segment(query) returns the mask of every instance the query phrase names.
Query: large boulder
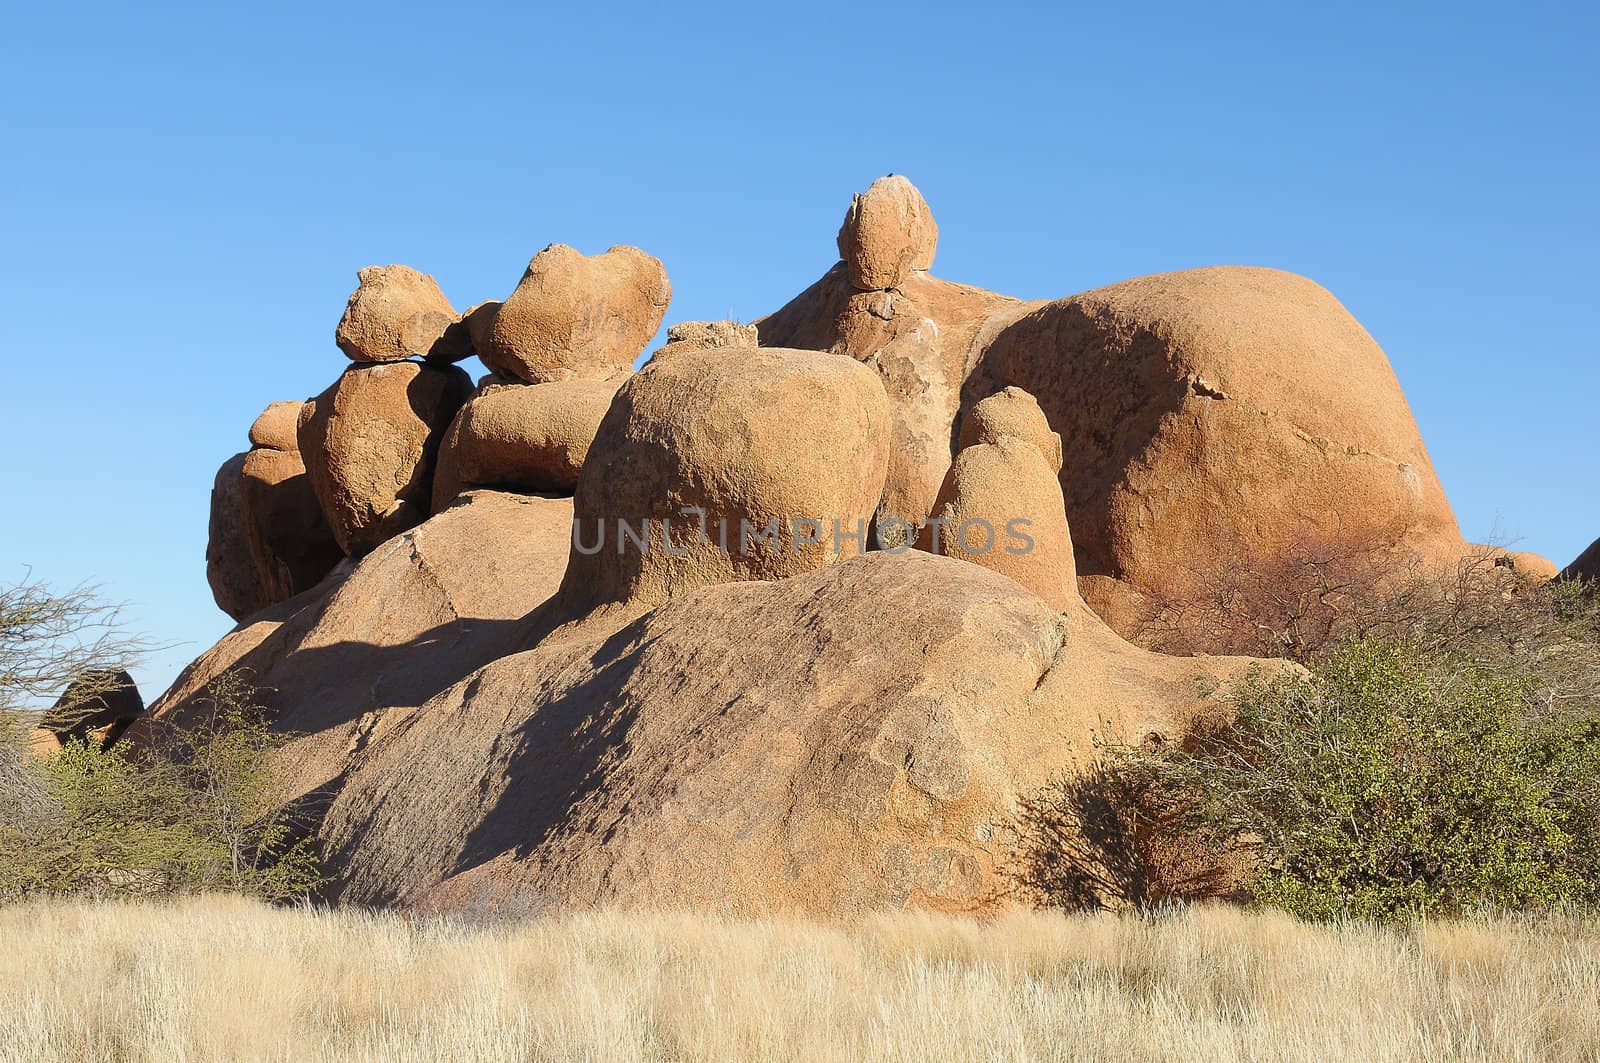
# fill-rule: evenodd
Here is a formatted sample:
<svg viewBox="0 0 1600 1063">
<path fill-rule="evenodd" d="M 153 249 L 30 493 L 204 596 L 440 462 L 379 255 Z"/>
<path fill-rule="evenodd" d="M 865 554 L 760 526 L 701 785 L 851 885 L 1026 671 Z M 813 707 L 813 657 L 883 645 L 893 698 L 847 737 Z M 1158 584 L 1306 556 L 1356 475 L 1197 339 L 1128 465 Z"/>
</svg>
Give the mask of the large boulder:
<svg viewBox="0 0 1600 1063">
<path fill-rule="evenodd" d="M 100 747 L 108 748 L 145 712 L 145 704 L 134 680 L 126 670 L 97 670 L 87 672 L 75 678 L 41 719 L 41 728 L 52 734 L 61 746 L 72 740 L 87 741 L 91 734 L 98 734 Z"/>
<path fill-rule="evenodd" d="M 850 283 L 859 290 L 879 290 L 899 287 L 915 271 L 926 272 L 931 268 L 937 247 L 938 227 L 928 206 L 918 189 L 903 175 L 890 175 L 876 179 L 864 193 L 855 195 L 837 237 L 838 251 L 848 271 Z"/>
<path fill-rule="evenodd" d="M 1600 581 L 1600 540 L 1597 540 L 1559 574 L 1562 579 Z"/>
<path fill-rule="evenodd" d="M 399 533 L 422 522 L 430 513 L 433 465 L 440 440 L 470 392 L 471 381 L 460 368 L 401 362 L 348 368 L 334 384 L 306 405 L 298 422 L 299 451 L 324 514 L 338 544 L 347 556 L 358 557 Z"/>
<path fill-rule="evenodd" d="M 626 375 L 662 322 L 672 291 L 661 262 L 636 247 L 616 246 L 599 255 L 585 256 L 569 246 L 554 244 L 535 255 L 515 291 L 495 311 L 479 355 L 484 364 L 498 373 L 534 384 L 576 378 L 606 380 Z"/>
<path fill-rule="evenodd" d="M 792 576 L 864 550 L 866 525 L 882 492 L 889 455 L 889 402 L 875 373 L 851 359 L 816 352 L 746 348 L 688 353 L 646 367 L 621 387 L 602 422 L 577 483 L 573 554 L 561 596 L 575 615 L 603 603 L 654 604 L 705 584 Z"/>
<path fill-rule="evenodd" d="M 441 909 L 540 911 L 593 906 L 696 907 L 735 913 L 779 911 L 848 916 L 876 909 L 912 907 L 983 913 L 1017 902 L 1008 890 L 1017 837 L 1008 827 L 1021 799 L 1094 752 L 1096 735 L 1126 738 L 1184 733 L 1199 703 L 1197 679 L 1225 680 L 1250 664 L 1235 658 L 1164 659 L 1124 644 L 1080 605 L 1064 615 L 1012 581 L 975 566 L 918 552 L 874 552 L 785 580 L 706 586 L 624 625 L 546 642 L 489 664 L 415 710 L 397 712 L 354 763 L 325 821 L 324 841 L 343 902 Z"/>
<path fill-rule="evenodd" d="M 459 410 L 440 446 L 433 486 L 433 509 L 438 512 L 468 486 L 571 495 L 586 456 L 621 381 L 568 380 L 536 385 L 515 384 L 484 387 Z"/>
<path fill-rule="evenodd" d="M 206 555 L 207 580 L 217 606 L 237 622 L 269 603 L 250 550 L 241 495 L 241 479 L 247 454 L 240 453 L 231 457 L 218 469 L 211 492 Z"/>
<path fill-rule="evenodd" d="M 399 362 L 411 357 L 426 357 L 450 363 L 471 354 L 465 332 L 454 327 L 460 318 L 431 276 L 404 265 L 369 266 L 358 271 L 358 287 L 351 295 L 336 331 L 336 344 L 351 360 L 360 363 Z"/>
<path fill-rule="evenodd" d="M 1012 384 L 1034 394 L 1065 447 L 1060 479 L 1079 556 L 1079 574 L 1123 580 L 1133 591 L 1177 601 L 1201 593 L 1216 576 L 1193 562 L 1194 544 L 1227 544 L 1241 564 L 1264 567 L 1308 536 L 1336 534 L 1343 543 L 1388 550 L 1397 545 L 1427 560 L 1454 560 L 1463 550 L 1460 532 L 1394 374 L 1380 347 L 1330 293 L 1305 278 L 1265 268 L 1217 267 L 1138 278 L 1038 307 L 998 332 L 966 387 L 970 402 Z"/>
<path fill-rule="evenodd" d="M 276 726 L 293 736 L 280 761 L 292 797 L 324 803 L 363 746 L 393 708 L 415 707 L 489 661 L 520 647 L 521 619 L 557 590 L 570 545 L 571 501 L 471 491 L 445 512 L 393 539 L 355 563 L 347 562 L 312 590 L 260 612 L 191 663 L 150 711 L 157 720 L 201 709 L 217 678 L 233 671 L 257 687 L 256 698 L 272 713 Z M 136 742 L 147 738 L 136 728 L 128 737 Z"/>
<path fill-rule="evenodd" d="M 284 601 L 316 585 L 344 556 L 327 522 L 299 452 L 297 428 L 303 402 L 279 402 L 271 404 L 250 428 L 251 449 L 245 456 L 240 477 L 240 495 L 246 540 L 268 603 Z"/>
</svg>

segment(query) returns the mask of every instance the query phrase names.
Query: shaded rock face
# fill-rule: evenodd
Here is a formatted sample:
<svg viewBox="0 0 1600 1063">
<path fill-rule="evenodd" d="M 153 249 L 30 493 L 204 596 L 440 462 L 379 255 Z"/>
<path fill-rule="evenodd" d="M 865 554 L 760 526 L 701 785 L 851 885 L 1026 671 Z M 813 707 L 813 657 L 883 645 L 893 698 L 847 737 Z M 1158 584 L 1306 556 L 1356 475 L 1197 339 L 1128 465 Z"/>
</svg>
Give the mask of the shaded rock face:
<svg viewBox="0 0 1600 1063">
<path fill-rule="evenodd" d="M 495 662 L 395 723 L 360 756 L 326 821 L 325 841 L 342 875 L 341 900 L 437 908 L 627 906 L 709 906 L 735 912 L 786 911 L 838 914 L 907 906 L 985 912 L 1002 905 L 1010 841 L 1003 826 L 1018 794 L 1034 792 L 1109 717 L 1139 734 L 1183 728 L 1194 709 L 1194 677 L 1234 674 L 1243 661 L 1159 658 L 1123 644 L 1081 607 L 1064 617 L 1012 582 L 968 564 L 915 552 L 898 555 L 876 552 L 783 581 L 704 587 L 615 630 L 550 642 Z M 916 637 L 904 643 L 884 639 L 884 617 Z"/>
<path fill-rule="evenodd" d="M 449 362 L 458 361 L 471 353 L 465 334 L 453 328 L 460 319 L 433 277 L 404 265 L 369 266 L 358 271 L 359 286 L 352 294 L 336 331 L 336 344 L 353 361 L 360 363 L 399 362 L 415 356 Z"/>
<path fill-rule="evenodd" d="M 356 563 L 347 562 L 312 590 L 258 613 L 189 665 L 150 711 L 158 718 L 190 712 L 221 674 L 235 669 L 258 688 L 257 699 L 275 714 L 278 728 L 296 735 L 280 760 L 291 794 L 322 809 L 354 756 L 396 707 L 415 707 L 485 663 L 516 649 L 521 618 L 550 596 L 559 584 L 570 542 L 571 501 L 471 491 L 445 512 L 385 543 Z"/>
<path fill-rule="evenodd" d="M 585 256 L 569 246 L 554 244 L 534 256 L 516 290 L 496 310 L 478 354 L 486 366 L 501 375 L 536 384 L 576 378 L 606 380 L 626 375 L 660 326 L 671 298 L 670 284 L 660 261 L 635 247 L 619 246 L 597 256 Z"/>
<path fill-rule="evenodd" d="M 656 604 L 698 586 L 744 579 L 779 579 L 865 550 L 864 529 L 882 492 L 889 455 L 890 407 L 876 374 L 852 360 L 813 352 L 762 348 L 695 352 L 649 365 L 623 385 L 605 415 L 578 480 L 575 501 L 574 549 L 561 599 L 576 613 L 606 603 Z M 835 535 L 835 521 L 850 537 Z"/>
<path fill-rule="evenodd" d="M 324 515 L 342 551 L 356 558 L 401 532 L 422 522 L 429 514 L 434 463 L 440 440 L 471 390 L 470 380 L 460 369 L 407 362 L 352 367 L 320 395 L 306 404 L 298 423 L 299 450 Z"/>
<path fill-rule="evenodd" d="M 602 419 L 622 381 L 569 380 L 539 385 L 490 385 L 483 388 L 459 411 L 441 445 L 434 478 L 433 508 L 440 511 L 465 488 L 482 487 L 555 494 L 571 494 Z"/>
<path fill-rule="evenodd" d="M 244 457 L 239 486 L 245 537 L 267 604 L 283 601 L 315 586 L 344 556 L 325 518 L 298 450 L 297 425 L 304 402 L 280 402 L 271 404 L 252 426 L 250 437 L 254 446 Z"/>
<path fill-rule="evenodd" d="M 1193 543 L 1233 543 L 1246 563 L 1275 556 L 1308 532 L 1337 529 L 1350 543 L 1403 541 L 1425 557 L 1459 556 L 1462 546 L 1458 528 L 1391 368 L 1377 344 L 1328 292 L 1304 278 L 1268 269 L 1218 267 L 1140 278 L 1039 307 L 998 332 L 966 387 L 970 402 L 1013 384 L 1035 395 L 1065 449 L 1060 479 L 1079 555 L 1080 574 L 1121 578 L 1136 591 L 1180 598 L 1203 585 L 1207 574 L 1188 570 Z"/>
<path fill-rule="evenodd" d="M 108 748 L 145 712 L 145 704 L 135 682 L 127 671 L 90 671 L 73 681 L 45 714 L 41 722 L 42 729 L 51 733 L 63 745 L 72 740 L 87 741 L 92 732 L 100 732 L 100 748 Z"/>
<path fill-rule="evenodd" d="M 1559 574 L 1561 579 L 1600 580 L 1600 540 L 1597 540 Z"/>
<path fill-rule="evenodd" d="M 241 498 L 241 479 L 247 454 L 239 453 L 230 458 L 218 469 L 211 494 L 206 559 L 207 580 L 217 606 L 236 621 L 258 611 L 269 602 L 251 554 Z"/>
</svg>

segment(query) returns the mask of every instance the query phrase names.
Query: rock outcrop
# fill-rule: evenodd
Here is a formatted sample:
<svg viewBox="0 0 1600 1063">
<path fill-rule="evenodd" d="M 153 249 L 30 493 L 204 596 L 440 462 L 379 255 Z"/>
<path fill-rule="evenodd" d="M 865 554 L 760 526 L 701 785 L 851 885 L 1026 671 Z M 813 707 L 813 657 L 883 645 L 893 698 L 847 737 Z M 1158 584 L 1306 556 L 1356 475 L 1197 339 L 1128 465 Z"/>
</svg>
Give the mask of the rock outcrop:
<svg viewBox="0 0 1600 1063">
<path fill-rule="evenodd" d="M 982 912 L 1005 905 L 1011 810 L 1077 756 L 1087 758 L 1107 718 L 1131 736 L 1182 732 L 1197 709 L 1196 677 L 1226 678 L 1247 665 L 1236 659 L 1164 659 L 1125 645 L 1081 606 L 1064 616 L 1010 580 L 946 557 L 876 552 L 790 579 L 703 587 L 617 629 L 554 642 L 496 661 L 387 727 L 355 765 L 327 817 L 325 839 L 341 870 L 342 901 L 436 909 L 543 910 L 600 905 L 847 914 L 899 906 Z"/>
<path fill-rule="evenodd" d="M 661 325 L 672 291 L 661 262 L 636 247 L 616 246 L 597 256 L 585 256 L 569 246 L 554 244 L 535 255 L 515 291 L 495 310 L 479 355 L 486 366 L 500 375 L 536 384 L 575 378 L 605 380 L 626 375 Z"/>
<path fill-rule="evenodd" d="M 401 362 L 412 357 L 426 357 L 436 361 L 455 362 L 471 354 L 467 337 L 456 327 L 459 317 L 432 277 L 405 265 L 368 266 L 358 271 L 359 286 L 351 295 L 336 331 L 336 343 L 355 363 Z"/>
<path fill-rule="evenodd" d="M 785 578 L 865 550 L 867 524 L 881 495 L 889 456 L 890 417 L 887 398 L 875 373 L 851 360 L 814 352 L 763 348 L 694 352 L 649 365 L 623 385 L 606 413 L 578 480 L 575 503 L 574 551 L 561 597 L 574 612 L 609 603 L 656 604 L 695 587 L 737 580 Z"/>
<path fill-rule="evenodd" d="M 298 449 L 297 425 L 304 402 L 279 402 L 271 404 L 250 428 L 252 447 L 244 457 L 239 486 L 245 537 L 267 604 L 283 601 L 315 586 L 344 556 L 324 516 Z"/>
<path fill-rule="evenodd" d="M 622 381 L 572 380 L 535 385 L 513 384 L 484 386 L 457 414 L 440 447 L 433 482 L 433 508 L 440 511 L 465 488 L 482 487 L 555 494 L 572 494 L 580 471 L 603 418 Z"/>
<path fill-rule="evenodd" d="M 268 600 L 251 553 L 241 497 L 241 479 L 247 454 L 239 453 L 230 458 L 218 469 L 211 492 L 206 557 L 206 576 L 215 602 L 222 611 L 237 621 L 263 608 Z"/>
<path fill-rule="evenodd" d="M 470 380 L 460 369 L 409 362 L 350 367 L 326 391 L 307 403 L 299 419 L 297 436 L 300 452 L 323 513 L 344 554 L 357 557 L 427 518 L 431 502 L 433 466 L 440 440 L 471 390 Z"/>
</svg>

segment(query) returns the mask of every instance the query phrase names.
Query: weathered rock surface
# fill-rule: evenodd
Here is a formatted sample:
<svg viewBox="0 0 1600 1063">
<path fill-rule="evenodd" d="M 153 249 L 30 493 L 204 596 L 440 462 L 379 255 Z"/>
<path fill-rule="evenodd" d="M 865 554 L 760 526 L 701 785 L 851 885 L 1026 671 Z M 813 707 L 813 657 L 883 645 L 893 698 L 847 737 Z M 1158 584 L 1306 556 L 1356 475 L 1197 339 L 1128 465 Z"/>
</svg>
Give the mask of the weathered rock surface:
<svg viewBox="0 0 1600 1063">
<path fill-rule="evenodd" d="M 458 368 L 405 362 L 351 368 L 301 412 L 297 436 L 301 455 L 324 514 L 338 544 L 348 556 L 360 556 L 395 535 L 422 522 L 429 514 L 434 463 L 439 442 L 472 388 L 469 378 Z"/>
<path fill-rule="evenodd" d="M 925 200 L 909 179 L 895 174 L 876 179 L 865 192 L 854 196 L 836 240 L 852 286 L 862 290 L 879 290 L 898 287 L 915 271 L 925 272 L 931 268 L 937 247 L 938 227 Z"/>
<path fill-rule="evenodd" d="M 1039 307 L 1001 330 L 966 387 L 970 401 L 1012 384 L 1034 394 L 1065 447 L 1060 477 L 1083 575 L 1115 576 L 1136 591 L 1180 598 L 1203 587 L 1208 577 L 1189 564 L 1194 543 L 1231 543 L 1245 564 L 1275 558 L 1304 535 L 1335 530 L 1349 543 L 1402 541 L 1425 557 L 1454 558 L 1463 550 L 1459 530 L 1395 377 L 1379 346 L 1327 291 L 1302 277 L 1269 269 L 1218 267 L 1139 278 Z"/>
<path fill-rule="evenodd" d="M 755 347 L 759 342 L 758 328 L 753 324 L 743 324 L 731 320 L 682 322 L 668 327 L 667 334 L 668 342 L 650 355 L 652 361 L 694 351 L 732 348 Z"/>
<path fill-rule="evenodd" d="M 433 485 L 433 509 L 438 512 L 467 487 L 484 487 L 568 495 L 574 491 L 581 467 L 612 399 L 623 381 L 569 380 L 537 385 L 516 384 L 484 387 L 457 414 L 440 447 Z"/>
<path fill-rule="evenodd" d="M 234 669 L 258 688 L 258 700 L 275 713 L 277 727 L 297 735 L 280 759 L 294 796 L 325 802 L 350 761 L 396 707 L 415 707 L 488 661 L 519 648 L 520 619 L 556 591 L 570 546 L 571 501 L 472 491 L 447 510 L 354 563 L 349 562 L 309 592 L 260 612 L 192 663 L 150 710 L 155 718 L 190 711 L 220 675 Z"/>
<path fill-rule="evenodd" d="M 852 360 L 815 352 L 760 348 L 694 352 L 645 367 L 620 389 L 606 414 L 579 476 L 575 500 L 575 549 L 561 597 L 575 612 L 606 603 L 655 604 L 699 586 L 738 580 L 784 578 L 860 552 L 866 546 L 862 532 L 881 495 L 889 454 L 890 407 L 876 374 Z M 621 539 L 618 521 L 626 523 L 648 546 Z M 835 535 L 835 521 L 847 536 L 862 536 L 855 541 Z M 770 540 L 759 535 L 771 524 L 775 533 Z"/>
<path fill-rule="evenodd" d="M 1597 540 L 1559 574 L 1564 579 L 1600 580 L 1600 540 Z"/>
<path fill-rule="evenodd" d="M 360 363 L 399 362 L 411 357 L 424 357 L 452 363 L 470 354 L 465 335 L 450 331 L 460 318 L 432 277 L 405 265 L 368 266 L 358 271 L 358 287 L 350 297 L 336 332 L 336 344 L 353 361 Z"/>
<path fill-rule="evenodd" d="M 877 516 L 918 522 L 929 514 L 953 455 L 962 384 L 985 345 L 1000 328 L 1025 310 L 1027 304 L 979 288 L 956 284 L 914 272 L 896 291 L 863 292 L 852 287 L 841 263 L 776 313 L 757 322 L 762 345 L 837 352 L 873 367 L 889 395 L 893 416 L 890 468 Z"/>
<path fill-rule="evenodd" d="M 971 562 L 1011 578 L 1059 610 L 1065 611 L 1079 602 L 1073 550 L 1061 489 L 1054 470 L 1038 447 L 1015 435 L 1001 435 L 993 442 L 976 443 L 961 450 L 946 477 L 929 524 L 918 539 L 917 548 Z"/>
<path fill-rule="evenodd" d="M 1060 435 L 1052 430 L 1036 399 L 1020 388 L 1009 387 L 974 404 L 961 421 L 959 444 L 962 449 L 979 444 L 995 443 L 1010 435 L 1035 446 L 1050 465 L 1053 474 L 1059 474 L 1063 463 L 1063 453 Z"/>
<path fill-rule="evenodd" d="M 626 375 L 661 325 L 672 291 L 661 262 L 636 247 L 616 246 L 597 256 L 585 256 L 569 246 L 554 244 L 535 255 L 515 291 L 496 309 L 478 356 L 492 371 L 534 384 L 575 378 L 604 380 Z"/>
<path fill-rule="evenodd" d="M 917 552 L 873 553 L 782 581 L 734 583 L 699 589 L 617 629 L 547 643 L 488 665 L 417 710 L 398 714 L 357 760 L 326 820 L 325 842 L 340 874 L 343 901 L 429 908 L 539 910 L 601 905 L 845 914 L 905 906 L 981 912 L 1004 906 L 1010 839 L 1005 827 L 1017 801 L 1093 748 L 1091 737 L 1111 720 L 1128 735 L 1182 731 L 1195 707 L 1195 676 L 1224 677 L 1244 667 L 1239 659 L 1164 659 L 1125 645 L 1081 606 L 1064 616 L 1010 580 L 970 565 Z"/>
<path fill-rule="evenodd" d="M 229 459 L 218 469 L 211 494 L 206 559 L 207 580 L 215 602 L 220 609 L 237 622 L 267 605 L 267 598 L 251 554 L 241 498 L 241 480 L 246 454 L 240 452 Z"/>
<path fill-rule="evenodd" d="M 279 402 L 271 404 L 251 427 L 250 438 L 254 446 L 246 453 L 240 475 L 240 499 L 246 541 L 267 603 L 281 602 L 313 587 L 344 557 L 324 516 L 297 447 L 297 426 L 304 402 Z"/>
</svg>

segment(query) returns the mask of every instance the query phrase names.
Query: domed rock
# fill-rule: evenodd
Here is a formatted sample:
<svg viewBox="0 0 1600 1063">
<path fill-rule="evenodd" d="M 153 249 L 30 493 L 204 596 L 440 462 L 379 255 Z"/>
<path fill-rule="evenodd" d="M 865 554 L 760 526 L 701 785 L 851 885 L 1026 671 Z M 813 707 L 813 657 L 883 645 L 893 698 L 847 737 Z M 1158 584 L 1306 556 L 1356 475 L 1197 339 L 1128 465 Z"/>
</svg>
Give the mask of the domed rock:
<svg viewBox="0 0 1600 1063">
<path fill-rule="evenodd" d="M 1390 365 L 1378 345 L 1332 295 L 1306 278 L 1269 269 L 1218 267 L 1138 278 L 1038 307 L 999 331 L 967 385 L 969 401 L 1011 384 L 1033 393 L 1065 447 L 1060 479 L 1083 574 L 1119 578 L 1135 591 L 1171 601 L 1202 593 L 1213 577 L 1192 562 L 1194 543 L 1226 543 L 1242 564 L 1266 567 L 1310 532 L 1335 531 L 1342 544 L 1386 548 L 1397 541 L 1426 559 L 1454 559 L 1463 546 L 1455 520 Z"/>
<path fill-rule="evenodd" d="M 336 331 L 336 344 L 356 363 L 398 362 L 417 355 L 452 362 L 468 355 L 465 338 L 457 330 L 447 337 L 459 317 L 432 277 L 405 265 L 369 266 L 358 271 L 359 286 L 352 294 Z"/>
<path fill-rule="evenodd" d="M 241 453 L 233 456 L 218 469 L 211 492 L 206 559 L 207 580 L 217 607 L 238 622 L 269 603 L 250 551 L 241 499 L 241 480 L 246 454 Z"/>
<path fill-rule="evenodd" d="M 759 344 L 758 327 L 730 320 L 685 322 L 669 326 L 667 333 L 667 343 L 652 353 L 650 361 L 698 350 L 710 350 L 733 347 L 755 347 Z"/>
<path fill-rule="evenodd" d="M 347 556 L 358 557 L 397 534 L 422 522 L 429 514 L 434 463 L 440 440 L 472 388 L 468 377 L 460 368 L 404 362 L 351 368 L 303 409 L 298 428 L 299 449 L 313 488 L 335 538 Z"/>
<path fill-rule="evenodd" d="M 866 545 L 867 524 L 882 493 L 888 459 L 890 418 L 887 398 L 874 371 L 852 360 L 815 352 L 750 348 L 687 353 L 647 367 L 623 384 L 606 414 L 579 476 L 575 500 L 574 550 L 561 598 L 576 613 L 609 602 L 657 603 L 696 587 L 735 580 L 784 578 L 860 552 Z"/>
<path fill-rule="evenodd" d="M 1063 463 L 1061 435 L 1051 430 L 1048 422 L 1036 399 L 1021 388 L 1008 387 L 978 402 L 967 412 L 961 423 L 959 446 L 964 449 L 977 444 L 994 443 L 1007 436 L 1016 437 L 1037 447 L 1050 465 L 1053 473 L 1059 473 Z"/>
<path fill-rule="evenodd" d="M 354 763 L 324 822 L 323 848 L 331 854 L 339 901 L 430 910 L 619 907 L 701 907 L 739 913 L 800 912 L 837 917 L 899 907 L 986 913 L 1017 904 L 1008 875 L 1019 862 L 1012 824 L 1019 802 L 1094 753 L 1097 736 L 1183 735 L 1201 704 L 1196 680 L 1225 681 L 1255 663 L 1234 658 L 1162 658 L 1124 644 L 1082 607 L 1061 614 L 1017 584 L 981 568 L 914 552 L 874 552 L 783 580 L 702 587 L 625 624 L 499 658 L 416 709 L 394 711 Z"/>
<path fill-rule="evenodd" d="M 636 247 L 616 246 L 597 256 L 585 256 L 569 246 L 554 244 L 535 255 L 515 291 L 499 306 L 478 354 L 488 369 L 534 384 L 576 378 L 605 380 L 625 375 L 661 325 L 672 291 L 661 262 Z"/>
<path fill-rule="evenodd" d="M 537 385 L 489 385 L 462 406 L 441 443 L 433 483 L 433 511 L 441 511 L 463 490 L 472 486 L 558 494 L 572 494 L 581 468 L 604 415 L 622 381 L 567 380 Z"/>
<path fill-rule="evenodd" d="M 1005 434 L 990 442 L 976 443 L 961 450 L 947 475 L 929 522 L 918 537 L 917 548 L 974 563 L 1009 577 L 1063 612 L 1079 603 L 1073 548 L 1061 490 L 1054 468 L 1035 444 L 1017 436 Z"/>
<path fill-rule="evenodd" d="M 297 426 L 304 402 L 279 402 L 271 404 L 251 427 L 250 438 L 255 445 L 245 456 L 239 485 L 246 539 L 268 603 L 281 602 L 317 584 L 344 556 L 324 516 L 298 449 Z"/>
<path fill-rule="evenodd" d="M 837 238 L 839 253 L 846 266 L 850 283 L 859 290 L 878 290 L 898 287 L 915 271 L 927 271 L 932 267 L 939 232 L 929 207 L 916 187 L 904 176 L 890 175 L 876 179 L 865 192 L 854 196 Z"/>
</svg>

